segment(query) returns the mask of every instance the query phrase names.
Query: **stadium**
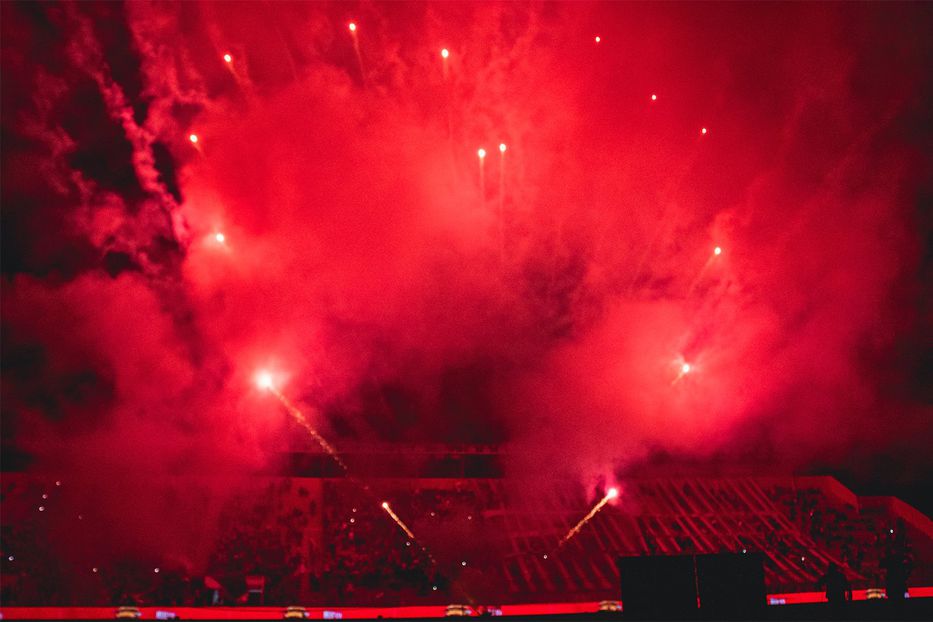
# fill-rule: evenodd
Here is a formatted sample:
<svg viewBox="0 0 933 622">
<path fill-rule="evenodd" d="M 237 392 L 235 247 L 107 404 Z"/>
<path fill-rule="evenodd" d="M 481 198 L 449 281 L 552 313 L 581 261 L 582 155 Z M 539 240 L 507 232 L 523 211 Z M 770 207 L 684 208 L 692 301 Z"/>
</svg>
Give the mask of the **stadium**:
<svg viewBox="0 0 933 622">
<path fill-rule="evenodd" d="M 273 2 L 4 2 L 2 9 L 2 351 L 0 510 L 0 616 L 5 619 L 346 619 L 480 617 L 596 619 L 929 619 L 933 614 L 931 295 L 931 213 L 932 5 Z"/>
</svg>

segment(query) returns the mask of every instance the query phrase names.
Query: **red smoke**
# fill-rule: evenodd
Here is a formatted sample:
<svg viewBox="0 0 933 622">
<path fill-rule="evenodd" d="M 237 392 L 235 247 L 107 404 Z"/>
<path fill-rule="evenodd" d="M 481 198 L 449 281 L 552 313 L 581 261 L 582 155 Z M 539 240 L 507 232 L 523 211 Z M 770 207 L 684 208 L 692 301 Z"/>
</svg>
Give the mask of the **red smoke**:
<svg viewBox="0 0 933 622">
<path fill-rule="evenodd" d="M 23 78 L 35 100 L 3 118 L 41 147 L 6 148 L 4 177 L 25 170 L 62 186 L 60 208 L 41 224 L 19 214 L 36 190 L 16 181 L 3 209 L 15 213 L 25 268 L 4 270 L 4 410 L 17 445 L 38 456 L 38 465 L 87 476 L 120 470 L 131 480 L 179 472 L 235 473 L 268 462 L 298 431 L 252 381 L 258 369 L 269 369 L 327 438 L 511 442 L 523 454 L 571 471 L 599 472 L 643 457 L 655 448 L 705 455 L 747 444 L 769 444 L 777 469 L 794 468 L 816 457 L 879 453 L 923 430 L 923 406 L 910 391 L 915 358 L 894 359 L 900 348 L 923 335 L 923 243 L 916 207 L 929 162 L 915 135 L 930 131 L 918 121 L 929 101 L 930 44 L 923 31 L 925 6 L 904 7 L 516 4 L 347 4 L 127 5 L 128 45 L 139 59 L 133 93 L 98 29 L 106 16 L 70 5 L 50 17 L 69 37 L 47 79 Z M 94 136 L 91 118 L 82 134 L 60 118 L 82 102 L 65 95 L 83 81 L 90 78 L 128 141 L 137 183 L 104 183 L 67 156 Z M 75 238 L 91 259 L 29 267 Z M 5 51 L 4 69 L 18 77 L 30 63 Z M 180 201 L 160 161 L 156 142 L 168 151 Z M 34 370 L 17 358 L 31 347 L 42 351 Z M 358 23 L 359 64 L 345 23 Z M 486 148 L 482 196 L 477 152 Z M 450 49 L 445 76 L 439 49 Z"/>
</svg>

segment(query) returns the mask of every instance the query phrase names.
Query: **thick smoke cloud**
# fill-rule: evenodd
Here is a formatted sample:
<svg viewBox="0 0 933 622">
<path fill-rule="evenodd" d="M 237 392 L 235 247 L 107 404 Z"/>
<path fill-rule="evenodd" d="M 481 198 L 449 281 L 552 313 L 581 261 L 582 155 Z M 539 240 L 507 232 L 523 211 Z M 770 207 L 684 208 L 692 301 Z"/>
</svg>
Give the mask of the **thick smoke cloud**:
<svg viewBox="0 0 933 622">
<path fill-rule="evenodd" d="M 720 460 L 756 455 L 773 470 L 876 464 L 899 454 L 890 476 L 922 482 L 931 464 L 918 448 L 929 442 L 929 249 L 931 45 L 925 32 L 930 7 L 511 4 L 211 4 L 3 5 L 3 447 L 32 455 L 36 469 L 70 471 L 89 482 L 120 471 L 104 498 L 124 512 L 128 496 L 165 495 L 165 473 L 237 474 L 267 466 L 301 434 L 253 383 L 257 369 L 270 369 L 282 390 L 307 409 L 324 436 L 340 440 L 502 442 L 514 448 L 508 474 L 521 478 L 547 467 L 589 476 L 637 463 L 658 451 Z M 146 528 L 156 541 L 176 539 L 185 528 L 168 520 Z M 345 25 L 358 22 L 359 60 Z M 481 179 L 477 148 L 488 150 Z"/>
</svg>

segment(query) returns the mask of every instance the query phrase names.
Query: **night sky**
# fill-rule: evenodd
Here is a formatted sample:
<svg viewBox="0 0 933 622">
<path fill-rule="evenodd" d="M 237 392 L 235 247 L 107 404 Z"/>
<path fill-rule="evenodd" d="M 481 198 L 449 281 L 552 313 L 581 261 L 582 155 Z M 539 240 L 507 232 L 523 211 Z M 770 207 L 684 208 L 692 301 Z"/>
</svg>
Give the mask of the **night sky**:
<svg viewBox="0 0 933 622">
<path fill-rule="evenodd" d="M 303 434 L 254 379 L 263 370 L 330 441 L 506 443 L 510 478 L 565 470 L 590 478 L 657 461 L 753 465 L 764 473 L 835 472 L 859 492 L 899 494 L 929 513 L 933 508 L 921 492 L 933 472 L 933 315 L 931 305 L 933 166 L 933 4 L 332 3 L 3 3 L 2 7 L 2 440 L 5 463 L 96 480 L 103 508 L 165 473 L 241 473 L 266 466 Z"/>
</svg>

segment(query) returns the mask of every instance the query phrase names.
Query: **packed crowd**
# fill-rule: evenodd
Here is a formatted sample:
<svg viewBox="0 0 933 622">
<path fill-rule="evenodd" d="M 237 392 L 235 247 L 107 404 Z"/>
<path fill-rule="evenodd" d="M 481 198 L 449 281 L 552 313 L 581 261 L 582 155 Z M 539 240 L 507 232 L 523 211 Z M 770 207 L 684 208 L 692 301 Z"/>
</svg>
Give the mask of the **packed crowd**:
<svg viewBox="0 0 933 622">
<path fill-rule="evenodd" d="M 617 588 L 612 559 L 618 555 L 763 552 L 768 588 L 773 591 L 812 590 L 829 564 L 838 563 L 855 587 L 876 586 L 893 558 L 911 564 L 908 530 L 887 515 L 863 513 L 834 501 L 818 490 L 759 485 L 753 480 L 643 480 L 627 485 L 622 503 L 605 508 L 567 547 L 555 552 L 557 541 L 586 512 L 586 493 L 558 496 L 534 509 L 512 506 L 501 480 L 406 481 L 382 486 L 379 495 L 357 481 L 269 477 L 227 501 L 220 515 L 211 553 L 199 569 L 158 559 L 116 559 L 91 569 L 79 567 L 56 555 L 54 543 L 44 536 L 40 522 L 16 511 L 18 498 L 40 499 L 50 484 L 37 485 L 26 477 L 3 482 L 3 503 L 7 511 L 2 527 L 2 601 L 9 604 L 82 605 L 102 604 L 263 605 L 366 603 L 384 605 L 445 601 L 473 570 L 518 598 L 532 594 L 614 594 Z M 381 500 L 388 499 L 395 510 L 422 539 L 414 539 L 381 508 Z"/>
</svg>

